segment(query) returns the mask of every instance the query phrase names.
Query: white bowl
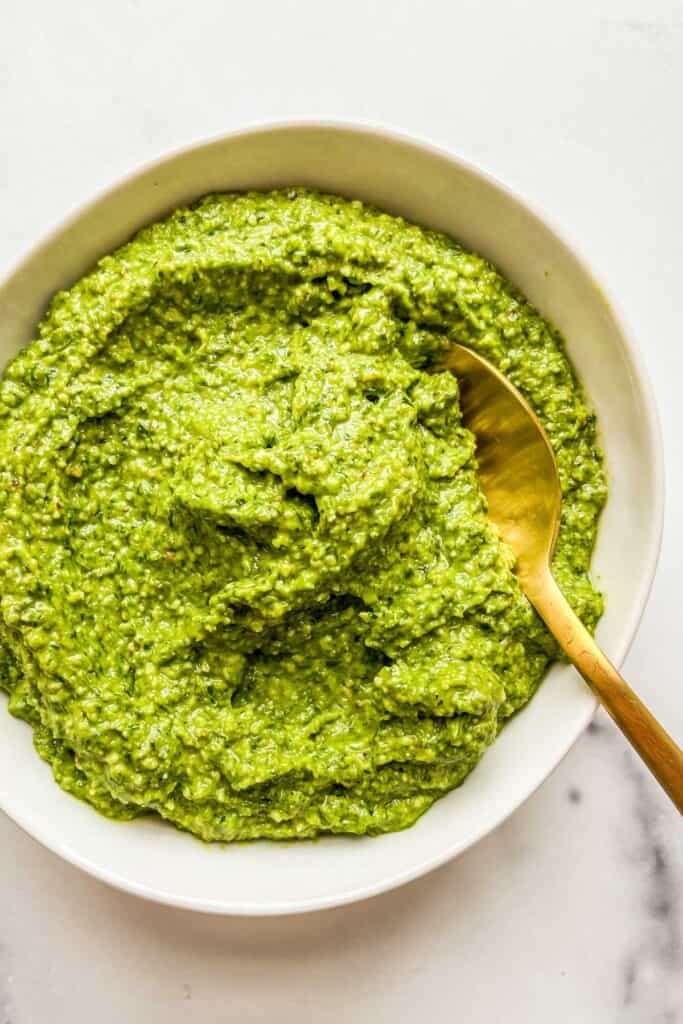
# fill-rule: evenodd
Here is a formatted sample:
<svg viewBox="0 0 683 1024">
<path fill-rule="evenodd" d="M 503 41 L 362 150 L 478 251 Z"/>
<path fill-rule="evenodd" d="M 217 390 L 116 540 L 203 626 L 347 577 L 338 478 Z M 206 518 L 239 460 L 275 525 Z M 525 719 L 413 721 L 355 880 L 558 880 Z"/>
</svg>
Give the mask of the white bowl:
<svg viewBox="0 0 683 1024">
<path fill-rule="evenodd" d="M 140 170 L 85 205 L 25 257 L 0 287 L 0 364 L 29 341 L 52 293 L 70 284 L 143 225 L 208 192 L 299 184 L 362 199 L 453 236 L 492 260 L 564 333 L 572 360 L 597 411 L 609 471 L 610 493 L 601 524 L 592 570 L 608 599 L 597 637 L 617 665 L 624 658 L 643 611 L 657 562 L 663 509 L 663 472 L 658 420 L 649 383 L 627 332 L 585 263 L 537 213 L 504 186 L 463 161 L 424 144 L 378 130 L 316 123 L 268 126 L 234 134 L 188 148 Z M 155 900 L 199 910 L 235 914 L 282 914 L 332 906 L 369 896 L 415 878 L 463 851 L 505 819 L 550 773 L 590 721 L 596 702 L 572 668 L 555 666 L 531 703 L 509 724 L 464 785 L 438 802 L 411 830 L 370 839 L 328 838 L 315 842 L 209 846 L 152 819 L 114 824 L 60 790 L 32 747 L 30 729 L 0 708 L 0 807 L 30 834 L 65 859 L 115 886 Z"/>
</svg>

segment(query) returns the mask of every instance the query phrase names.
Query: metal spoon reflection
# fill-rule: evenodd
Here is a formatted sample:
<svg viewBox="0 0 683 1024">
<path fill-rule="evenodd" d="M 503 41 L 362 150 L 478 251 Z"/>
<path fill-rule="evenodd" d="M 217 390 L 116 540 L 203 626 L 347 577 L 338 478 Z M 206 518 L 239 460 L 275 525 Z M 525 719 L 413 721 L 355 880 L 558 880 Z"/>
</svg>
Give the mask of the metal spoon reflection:
<svg viewBox="0 0 683 1024">
<path fill-rule="evenodd" d="M 523 396 L 493 365 L 467 348 L 453 343 L 434 370 L 449 370 L 459 380 L 463 421 L 476 437 L 479 480 L 488 502 L 488 515 L 516 556 L 516 570 L 523 591 L 561 647 L 682 814 L 683 810 L 683 752 L 640 700 L 605 655 L 565 599 L 553 577 L 551 563 L 559 528 L 562 498 L 555 456 L 542 426 Z"/>
</svg>

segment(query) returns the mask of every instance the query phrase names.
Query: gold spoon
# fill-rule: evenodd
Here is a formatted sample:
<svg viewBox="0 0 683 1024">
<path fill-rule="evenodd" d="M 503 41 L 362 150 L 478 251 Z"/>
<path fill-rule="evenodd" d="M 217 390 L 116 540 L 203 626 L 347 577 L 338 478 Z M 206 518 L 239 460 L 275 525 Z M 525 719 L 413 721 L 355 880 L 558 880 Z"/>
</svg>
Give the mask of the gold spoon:
<svg viewBox="0 0 683 1024">
<path fill-rule="evenodd" d="M 522 395 L 495 367 L 467 348 L 453 343 L 446 351 L 442 362 L 433 369 L 450 371 L 459 379 L 463 421 L 476 437 L 479 480 L 488 502 L 489 516 L 516 557 L 517 574 L 523 591 L 566 654 L 682 814 L 683 812 L 683 752 L 626 683 L 573 611 L 555 581 L 550 568 L 559 528 L 561 505 L 561 490 L 555 457 L 543 427 Z"/>
</svg>

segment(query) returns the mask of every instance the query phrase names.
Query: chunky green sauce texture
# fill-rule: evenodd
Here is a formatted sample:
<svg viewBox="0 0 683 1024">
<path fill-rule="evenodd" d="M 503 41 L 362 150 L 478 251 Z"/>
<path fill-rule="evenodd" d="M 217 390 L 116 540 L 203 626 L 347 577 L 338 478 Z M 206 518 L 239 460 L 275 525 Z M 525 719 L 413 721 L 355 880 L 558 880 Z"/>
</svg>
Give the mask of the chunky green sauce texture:
<svg viewBox="0 0 683 1024">
<path fill-rule="evenodd" d="M 117 819 L 152 811 L 207 840 L 313 836 L 321 832 L 378 833 L 409 826 L 439 797 L 463 781 L 509 716 L 529 700 L 558 651 L 520 591 L 508 554 L 492 530 L 475 476 L 474 439 L 461 425 L 456 380 L 423 370 L 450 339 L 468 344 L 497 364 L 529 399 L 547 429 L 559 462 L 565 503 L 554 572 L 569 600 L 591 627 L 602 610 L 587 573 L 606 485 L 593 420 L 557 333 L 491 265 L 449 239 L 357 203 L 302 190 L 212 196 L 147 228 L 53 301 L 34 341 L 7 366 L 0 387 L 0 683 L 10 693 L 9 710 L 33 725 L 36 747 L 63 788 Z"/>
</svg>

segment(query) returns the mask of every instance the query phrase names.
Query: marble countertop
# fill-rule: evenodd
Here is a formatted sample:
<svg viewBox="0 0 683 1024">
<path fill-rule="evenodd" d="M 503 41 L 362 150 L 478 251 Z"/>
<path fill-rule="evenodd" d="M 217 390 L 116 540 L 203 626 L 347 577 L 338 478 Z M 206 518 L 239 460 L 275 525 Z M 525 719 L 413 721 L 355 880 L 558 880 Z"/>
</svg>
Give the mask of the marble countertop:
<svg viewBox="0 0 683 1024">
<path fill-rule="evenodd" d="M 660 405 L 666 446 L 668 503 L 661 563 L 648 610 L 624 670 L 679 742 L 683 742 L 680 642 L 683 565 L 683 351 L 680 307 L 683 230 L 681 99 L 683 92 L 683 8 L 678 0 L 575 0 L 573 4 L 463 0 L 348 0 L 340 6 L 313 0 L 176 3 L 172 0 L 121 0 L 111 5 L 4 0 L 0 40 L 0 265 L 5 265 L 84 197 L 137 164 L 171 147 L 252 122 L 294 117 L 325 117 L 383 123 L 433 140 L 478 162 L 536 201 L 576 239 L 622 305 L 644 353 Z M 210 918 L 145 903 L 97 883 L 49 854 L 0 814 L 0 1024 L 220 1021 L 336 1022 L 465 1019 L 470 1024 L 680 1024 L 683 1020 L 683 833 L 680 820 L 603 713 L 547 782 L 507 823 L 455 862 L 402 889 L 345 909 L 288 919 L 250 920 Z"/>
</svg>

